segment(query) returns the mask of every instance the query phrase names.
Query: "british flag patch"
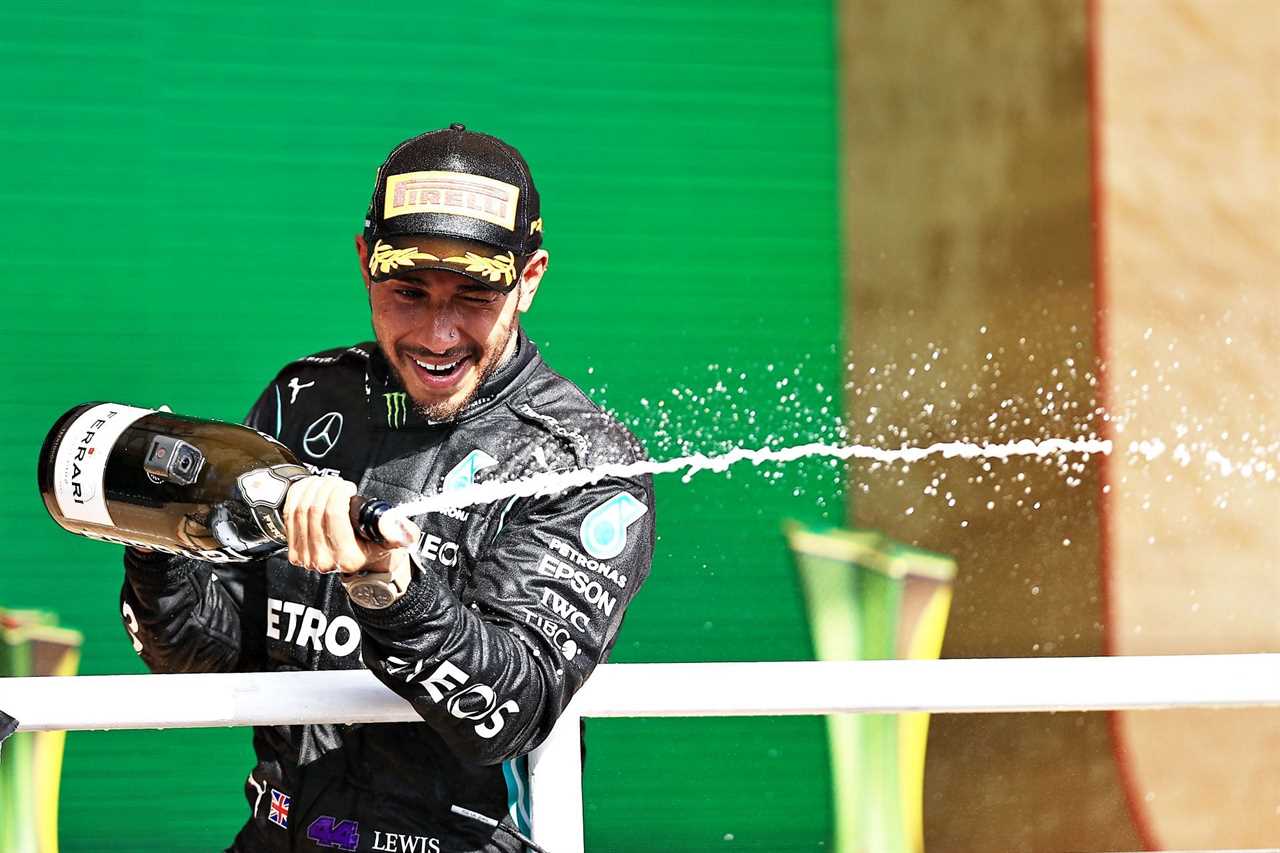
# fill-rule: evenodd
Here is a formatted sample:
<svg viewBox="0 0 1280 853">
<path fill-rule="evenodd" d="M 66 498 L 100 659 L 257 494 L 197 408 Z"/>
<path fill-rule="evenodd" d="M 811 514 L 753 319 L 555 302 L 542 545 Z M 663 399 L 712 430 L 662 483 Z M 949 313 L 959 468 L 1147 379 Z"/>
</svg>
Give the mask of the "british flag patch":
<svg viewBox="0 0 1280 853">
<path fill-rule="evenodd" d="M 288 815 L 291 799 L 289 796 L 277 790 L 271 789 L 271 801 L 268 819 L 272 822 L 283 828 L 287 828 L 288 824 Z"/>
</svg>

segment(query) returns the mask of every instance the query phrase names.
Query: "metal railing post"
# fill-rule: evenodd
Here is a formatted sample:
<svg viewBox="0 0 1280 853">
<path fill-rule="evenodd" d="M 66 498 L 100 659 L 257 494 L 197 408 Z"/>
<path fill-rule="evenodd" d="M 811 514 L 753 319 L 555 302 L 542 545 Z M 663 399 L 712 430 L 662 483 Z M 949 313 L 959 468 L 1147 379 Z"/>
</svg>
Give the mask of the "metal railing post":
<svg viewBox="0 0 1280 853">
<path fill-rule="evenodd" d="M 584 853 L 582 774 L 580 731 L 581 717 L 571 704 L 561 716 L 549 737 L 531 754 L 529 763 L 532 836 L 535 842 L 556 853 Z"/>
</svg>

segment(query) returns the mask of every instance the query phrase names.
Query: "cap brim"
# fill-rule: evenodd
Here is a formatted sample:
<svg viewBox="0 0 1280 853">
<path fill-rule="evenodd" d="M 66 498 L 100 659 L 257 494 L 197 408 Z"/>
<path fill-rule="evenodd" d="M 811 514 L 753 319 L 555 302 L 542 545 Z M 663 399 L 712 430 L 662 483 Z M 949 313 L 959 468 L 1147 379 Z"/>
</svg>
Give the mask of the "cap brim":
<svg viewBox="0 0 1280 853">
<path fill-rule="evenodd" d="M 377 238 L 369 250 L 368 267 L 371 281 L 376 282 L 403 277 L 414 270 L 437 269 L 456 273 L 468 277 L 486 288 L 505 293 L 513 289 L 518 281 L 523 265 L 523 259 L 506 250 L 473 240 L 409 234 Z"/>
</svg>

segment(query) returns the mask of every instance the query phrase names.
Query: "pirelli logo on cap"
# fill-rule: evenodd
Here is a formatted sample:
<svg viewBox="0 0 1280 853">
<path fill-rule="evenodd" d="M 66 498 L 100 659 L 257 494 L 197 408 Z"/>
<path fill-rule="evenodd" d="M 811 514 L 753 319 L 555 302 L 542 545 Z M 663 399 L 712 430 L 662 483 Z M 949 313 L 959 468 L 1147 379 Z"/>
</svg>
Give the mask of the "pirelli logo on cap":
<svg viewBox="0 0 1280 853">
<path fill-rule="evenodd" d="M 387 177 L 383 219 L 414 213 L 440 213 L 471 217 L 492 223 L 514 232 L 516 209 L 520 191 L 516 186 L 490 178 L 463 173 L 442 171 L 421 171 L 394 175 Z"/>
</svg>

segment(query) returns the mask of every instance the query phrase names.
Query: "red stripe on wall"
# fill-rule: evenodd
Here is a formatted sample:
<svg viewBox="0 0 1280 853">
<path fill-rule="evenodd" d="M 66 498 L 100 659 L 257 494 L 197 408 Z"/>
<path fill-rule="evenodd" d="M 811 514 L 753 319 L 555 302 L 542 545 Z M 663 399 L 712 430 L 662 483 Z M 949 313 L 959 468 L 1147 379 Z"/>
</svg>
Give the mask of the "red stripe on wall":
<svg viewBox="0 0 1280 853">
<path fill-rule="evenodd" d="M 1107 246 L 1103 134 L 1104 113 L 1101 86 L 1101 38 L 1100 6 L 1103 0 L 1088 0 L 1087 23 L 1088 80 L 1090 124 L 1091 188 L 1092 192 L 1094 333 L 1095 350 L 1099 363 L 1097 399 L 1104 412 L 1109 412 L 1109 385 L 1108 368 L 1110 360 L 1107 303 L 1106 250 Z M 1115 616 L 1112 568 L 1112 503 L 1110 499 L 1111 468 L 1110 457 L 1103 454 L 1099 461 L 1100 470 L 1098 504 L 1100 549 L 1098 562 L 1101 580 L 1103 620 L 1103 651 L 1108 656 L 1115 654 Z M 1148 850 L 1160 849 L 1147 811 L 1137 789 L 1137 781 L 1125 743 L 1120 712 L 1108 712 L 1108 721 L 1114 756 L 1130 815 L 1144 848 Z M 1111 440 L 1112 432 L 1109 421 L 1100 419 L 1097 428 L 1098 438 Z"/>
</svg>

